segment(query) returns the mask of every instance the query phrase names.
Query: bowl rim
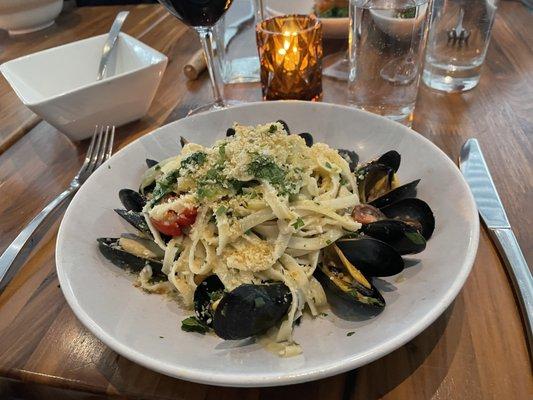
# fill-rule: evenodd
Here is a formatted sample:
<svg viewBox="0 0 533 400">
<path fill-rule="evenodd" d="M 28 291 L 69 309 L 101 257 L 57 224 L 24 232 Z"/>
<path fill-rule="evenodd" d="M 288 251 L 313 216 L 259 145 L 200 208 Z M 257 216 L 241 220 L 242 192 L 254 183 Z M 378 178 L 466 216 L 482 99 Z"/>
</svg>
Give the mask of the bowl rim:
<svg viewBox="0 0 533 400">
<path fill-rule="evenodd" d="M 142 42 L 134 37 L 124 32 L 120 32 L 119 37 L 125 38 L 132 41 L 134 45 L 139 45 L 160 59 L 157 62 L 148 64 L 120 73 L 99 81 L 95 80 L 89 83 L 59 93 L 52 96 L 45 97 L 37 101 L 29 101 L 27 97 L 13 81 L 12 77 L 21 76 L 14 72 L 12 66 L 14 63 L 24 61 L 31 58 L 36 55 L 41 54 L 52 53 L 58 49 L 66 47 L 72 47 L 109 35 L 107 33 L 68 43 L 43 50 L 13 59 L 0 64 L 0 71 L 24 105 L 31 107 L 38 106 L 51 101 L 57 100 L 77 92 L 93 87 L 104 84 L 108 84 L 116 80 L 133 75 L 138 72 L 163 64 L 167 65 L 168 57 L 164 54 Z"/>
<path fill-rule="evenodd" d="M 63 244 L 65 240 L 65 220 L 74 209 L 71 204 L 67 210 L 58 231 L 55 253 L 56 269 L 61 288 L 67 302 L 80 322 L 110 348 L 128 359 L 151 370 L 176 378 L 203 384 L 236 387 L 260 387 L 281 386 L 306 382 L 324 378 L 358 368 L 384 356 L 397 349 L 418 335 L 433 323 L 444 312 L 457 296 L 464 285 L 472 269 L 478 250 L 480 231 L 479 217 L 473 196 L 459 169 L 444 151 L 430 140 L 413 130 L 402 125 L 402 129 L 410 135 L 417 135 L 419 140 L 427 143 L 435 149 L 451 167 L 450 171 L 458 178 L 467 195 L 466 201 L 469 205 L 469 216 L 473 223 L 468 249 L 463 261 L 463 267 L 453 283 L 435 306 L 432 312 L 420 318 L 416 324 L 409 329 L 405 329 L 402 333 L 381 344 L 381 351 L 372 353 L 368 352 L 304 372 L 287 373 L 282 376 L 267 376 L 260 378 L 254 375 L 217 374 L 168 365 L 126 345 L 121 341 L 116 339 L 97 324 L 78 303 L 76 296 L 64 268 L 60 266 L 63 259 Z M 386 118 L 364 111 L 355 109 L 349 106 L 322 102 L 315 103 L 293 100 L 267 102 L 269 103 L 300 104 L 304 104 L 310 107 L 337 108 L 370 115 L 374 118 Z M 179 119 L 156 128 L 149 133 L 131 142 L 114 154 L 113 158 L 125 154 L 129 149 L 148 137 L 157 136 L 170 125 L 177 124 Z M 256 107 L 265 102 L 250 102 L 232 108 Z M 199 114 L 189 117 L 193 119 L 202 118 L 207 114 L 224 112 L 224 109 Z M 396 122 L 387 119 L 388 124 L 401 125 Z M 88 179 L 98 179 L 94 174 Z M 110 163 L 111 159 L 104 163 L 104 166 Z"/>
</svg>

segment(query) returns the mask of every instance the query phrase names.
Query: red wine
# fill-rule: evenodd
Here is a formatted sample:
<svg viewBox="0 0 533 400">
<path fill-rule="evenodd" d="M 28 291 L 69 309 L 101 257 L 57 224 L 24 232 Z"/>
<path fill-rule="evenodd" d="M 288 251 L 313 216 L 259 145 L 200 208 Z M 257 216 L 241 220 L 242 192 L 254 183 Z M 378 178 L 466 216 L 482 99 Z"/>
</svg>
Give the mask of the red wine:
<svg viewBox="0 0 533 400">
<path fill-rule="evenodd" d="M 206 26 L 211 26 L 215 24 L 226 11 L 232 3 L 233 0 L 157 0 L 165 6 L 170 13 L 188 25 L 193 27 Z"/>
</svg>

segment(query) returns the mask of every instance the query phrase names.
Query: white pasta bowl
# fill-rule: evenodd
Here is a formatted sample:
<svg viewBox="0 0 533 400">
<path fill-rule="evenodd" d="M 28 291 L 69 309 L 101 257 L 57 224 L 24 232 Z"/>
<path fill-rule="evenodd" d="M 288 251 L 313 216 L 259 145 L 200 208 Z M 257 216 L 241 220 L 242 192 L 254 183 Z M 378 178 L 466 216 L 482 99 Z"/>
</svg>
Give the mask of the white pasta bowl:
<svg viewBox="0 0 533 400">
<path fill-rule="evenodd" d="M 107 34 L 94 37 L 49 49 L 6 62 L 0 66 L 0 70 L 18 96 L 26 106 L 73 140 L 79 140 L 92 136 L 95 124 L 113 125 L 118 126 L 143 117 L 149 108 L 167 64 L 167 57 L 127 34 L 121 33 L 109 65 L 110 75 L 101 81 L 96 80 L 101 53 Z"/>
<path fill-rule="evenodd" d="M 66 299 L 81 322 L 103 342 L 121 355 L 148 368 L 178 378 L 207 384 L 233 386 L 270 386 L 297 383 L 326 377 L 359 367 L 389 353 L 409 341 L 431 324 L 450 304 L 463 286 L 473 264 L 478 242 L 479 222 L 472 196 L 457 167 L 443 152 L 421 135 L 403 126 L 378 116 L 343 106 L 306 102 L 270 102 L 247 104 L 225 110 L 201 114 L 174 122 L 140 138 L 117 153 L 91 176 L 76 195 L 65 214 L 57 239 L 56 258 L 58 277 Z M 117 195 L 120 189 L 138 187 L 141 174 L 146 170 L 145 158 L 162 159 L 179 153 L 179 135 L 206 146 L 225 136 L 226 129 L 236 121 L 246 124 L 266 123 L 278 119 L 286 120 L 293 132 L 311 132 L 316 141 L 328 142 L 329 146 L 356 150 L 364 161 L 395 148 L 403 156 L 398 178 L 404 183 L 421 177 L 417 196 L 432 206 L 436 220 L 436 229 L 424 252 L 408 258 L 410 266 L 399 275 L 376 281 L 388 305 L 378 317 L 347 321 L 328 311 L 328 315 L 312 319 L 307 315 L 293 333 L 304 352 L 296 357 L 280 358 L 252 340 L 225 342 L 215 336 L 180 331 L 181 320 L 192 313 L 160 295 L 148 294 L 132 286 L 132 277 L 106 260 L 97 250 L 96 237 L 115 237 L 130 228 L 112 210 L 121 206 Z"/>
<path fill-rule="evenodd" d="M 52 25 L 62 9 L 63 5 L 63 0 L 0 0 L 0 29 L 4 29 L 8 31 L 10 35 L 15 35 L 28 33 L 44 29 Z"/>
</svg>

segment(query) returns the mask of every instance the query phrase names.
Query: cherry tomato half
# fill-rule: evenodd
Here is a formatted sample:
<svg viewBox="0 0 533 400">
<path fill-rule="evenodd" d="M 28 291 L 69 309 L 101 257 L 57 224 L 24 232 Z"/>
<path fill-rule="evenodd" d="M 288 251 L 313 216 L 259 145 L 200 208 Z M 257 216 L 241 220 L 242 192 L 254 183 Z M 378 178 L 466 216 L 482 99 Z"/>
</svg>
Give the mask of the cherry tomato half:
<svg viewBox="0 0 533 400">
<path fill-rule="evenodd" d="M 179 214 L 172 210 L 167 211 L 165 215 L 164 220 L 158 220 L 151 218 L 151 222 L 158 231 L 168 236 L 181 236 L 183 228 L 189 227 L 195 222 L 197 214 L 197 208 L 186 208 Z"/>
</svg>

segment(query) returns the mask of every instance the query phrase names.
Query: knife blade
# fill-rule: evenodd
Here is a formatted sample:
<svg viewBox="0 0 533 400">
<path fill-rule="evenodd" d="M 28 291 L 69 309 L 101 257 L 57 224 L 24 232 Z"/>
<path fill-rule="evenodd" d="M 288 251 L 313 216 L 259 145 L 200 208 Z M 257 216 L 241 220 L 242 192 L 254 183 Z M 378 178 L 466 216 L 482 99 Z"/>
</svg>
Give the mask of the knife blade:
<svg viewBox="0 0 533 400">
<path fill-rule="evenodd" d="M 530 353 L 533 358 L 533 277 L 515 236 L 513 232 L 502 203 L 487 165 L 477 139 L 471 138 L 466 141 L 461 150 L 460 157 L 460 169 L 473 195 L 480 215 L 488 229 L 491 237 L 497 246 L 507 268 L 520 304 L 526 330 Z"/>
</svg>

